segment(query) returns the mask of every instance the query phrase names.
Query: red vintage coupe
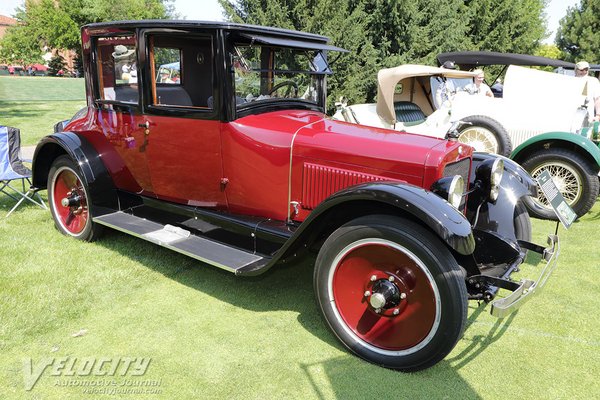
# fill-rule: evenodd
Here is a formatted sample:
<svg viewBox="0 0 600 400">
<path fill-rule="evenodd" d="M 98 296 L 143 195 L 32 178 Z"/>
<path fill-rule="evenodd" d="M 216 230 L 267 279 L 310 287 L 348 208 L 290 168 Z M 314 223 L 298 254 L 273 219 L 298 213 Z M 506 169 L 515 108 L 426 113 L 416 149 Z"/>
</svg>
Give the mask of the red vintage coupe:
<svg viewBox="0 0 600 400">
<path fill-rule="evenodd" d="M 559 239 L 552 234 L 546 249 L 531 243 L 531 224 L 520 199 L 536 194 L 536 184 L 520 166 L 500 156 L 474 153 L 471 147 L 457 142 L 331 120 L 325 116 L 326 77 L 331 73 L 327 53 L 344 50 L 330 45 L 324 36 L 279 29 L 226 23 L 185 21 L 127 21 L 87 25 L 81 29 L 88 106 L 40 142 L 34 155 L 34 188 L 47 189 L 52 215 L 60 232 L 81 240 L 96 240 L 104 226 L 119 230 L 242 276 L 258 275 L 293 258 L 316 253 L 314 286 L 318 303 L 331 330 L 348 349 L 370 362 L 405 371 L 428 368 L 447 356 L 464 332 L 468 299 L 492 301 L 491 313 L 502 318 L 537 293 L 556 264 Z M 523 261 L 527 251 L 538 252 L 544 257 L 539 279 L 514 282 L 509 277 Z M 500 287 L 511 293 L 505 298 L 495 298 Z"/>
</svg>

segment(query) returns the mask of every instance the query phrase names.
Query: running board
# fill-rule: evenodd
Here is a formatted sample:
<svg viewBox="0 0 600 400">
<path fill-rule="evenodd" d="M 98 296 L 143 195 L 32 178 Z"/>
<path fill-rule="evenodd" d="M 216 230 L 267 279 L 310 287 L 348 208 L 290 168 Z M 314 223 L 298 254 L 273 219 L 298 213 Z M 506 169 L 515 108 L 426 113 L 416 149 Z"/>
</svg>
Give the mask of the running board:
<svg viewBox="0 0 600 400">
<path fill-rule="evenodd" d="M 235 273 L 245 267 L 255 264 L 265 264 L 270 259 L 246 251 L 235 248 L 195 235 L 184 229 L 170 225 L 165 225 L 119 211 L 93 218 L 94 222 L 126 233 L 143 239 L 209 264 L 226 270 Z"/>
</svg>

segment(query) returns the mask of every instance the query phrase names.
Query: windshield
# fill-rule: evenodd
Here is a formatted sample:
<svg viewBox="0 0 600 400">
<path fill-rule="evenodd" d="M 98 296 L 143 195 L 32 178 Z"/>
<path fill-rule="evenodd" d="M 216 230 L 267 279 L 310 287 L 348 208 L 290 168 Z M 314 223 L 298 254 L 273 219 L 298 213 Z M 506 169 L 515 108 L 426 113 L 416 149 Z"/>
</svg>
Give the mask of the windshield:
<svg viewBox="0 0 600 400">
<path fill-rule="evenodd" d="M 297 101 L 320 105 L 322 87 L 321 83 L 325 75 L 331 72 L 323 54 L 319 51 L 298 49 L 283 48 L 255 45 L 236 45 L 231 55 L 234 77 L 234 83 L 237 108 L 242 108 L 260 104 L 288 101 Z"/>
</svg>

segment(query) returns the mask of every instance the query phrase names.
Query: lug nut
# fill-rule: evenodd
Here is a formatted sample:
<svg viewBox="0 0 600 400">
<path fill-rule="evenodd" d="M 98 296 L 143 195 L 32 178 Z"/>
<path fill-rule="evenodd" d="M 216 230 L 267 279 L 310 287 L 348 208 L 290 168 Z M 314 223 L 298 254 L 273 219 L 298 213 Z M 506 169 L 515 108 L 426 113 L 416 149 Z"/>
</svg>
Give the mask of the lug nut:
<svg viewBox="0 0 600 400">
<path fill-rule="evenodd" d="M 371 295 L 370 291 L 365 291 L 364 293 L 364 297 L 369 297 Z"/>
<path fill-rule="evenodd" d="M 373 282 L 377 279 L 376 275 L 372 275 L 370 278 L 371 281 Z"/>
<path fill-rule="evenodd" d="M 379 314 L 381 311 L 381 309 L 379 308 L 374 310 L 375 312 L 375 313 Z"/>
<path fill-rule="evenodd" d="M 395 278 L 392 276 L 391 276 L 387 279 L 391 282 L 394 282 Z"/>
<path fill-rule="evenodd" d="M 400 298 L 402 299 L 406 299 L 407 296 L 406 293 L 401 293 Z"/>
<path fill-rule="evenodd" d="M 393 315 L 398 315 L 400 312 L 400 310 L 398 309 L 394 309 L 393 311 Z"/>
</svg>

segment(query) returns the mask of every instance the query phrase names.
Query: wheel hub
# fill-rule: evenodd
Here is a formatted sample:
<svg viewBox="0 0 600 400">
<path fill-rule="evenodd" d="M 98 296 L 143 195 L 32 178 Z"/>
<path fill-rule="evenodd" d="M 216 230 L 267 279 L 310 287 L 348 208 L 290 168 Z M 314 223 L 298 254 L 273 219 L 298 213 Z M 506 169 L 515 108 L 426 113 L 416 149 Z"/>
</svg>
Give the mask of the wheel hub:
<svg viewBox="0 0 600 400">
<path fill-rule="evenodd" d="M 83 197 L 74 189 L 67 193 L 67 196 L 61 200 L 61 205 L 64 207 L 69 208 L 72 213 L 76 215 L 80 214 L 83 210 L 82 203 Z"/>
<path fill-rule="evenodd" d="M 393 275 L 386 273 L 378 273 L 371 276 L 370 280 L 366 286 L 367 289 L 364 293 L 364 297 L 370 309 L 380 316 L 390 316 L 388 317 L 398 316 L 402 310 L 406 309 L 406 302 L 403 303 L 402 300 L 406 299 L 408 291 L 402 281 Z"/>
</svg>

